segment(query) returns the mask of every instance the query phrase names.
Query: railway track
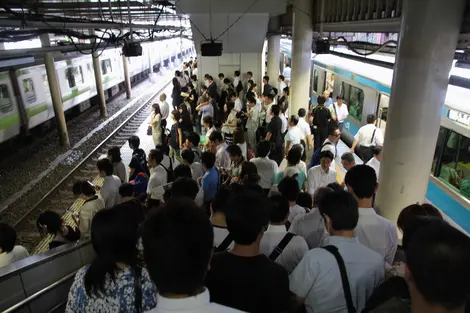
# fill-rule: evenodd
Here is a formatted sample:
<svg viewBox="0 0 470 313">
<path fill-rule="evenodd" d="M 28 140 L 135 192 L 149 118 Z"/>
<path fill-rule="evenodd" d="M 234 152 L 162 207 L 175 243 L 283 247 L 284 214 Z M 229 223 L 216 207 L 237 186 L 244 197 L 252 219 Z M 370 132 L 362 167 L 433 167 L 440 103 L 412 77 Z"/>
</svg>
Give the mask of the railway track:
<svg viewBox="0 0 470 313">
<path fill-rule="evenodd" d="M 90 180 L 94 178 L 93 183 L 100 187 L 102 183 L 102 179 L 97 177 L 99 174 L 96 168 L 96 163 L 99 157 L 104 154 L 111 147 L 116 146 L 120 147 L 124 145 L 129 137 L 135 134 L 141 124 L 145 121 L 149 114 L 150 107 L 157 95 L 167 87 L 170 83 L 167 83 L 156 92 L 150 94 L 146 100 L 117 127 L 86 156 L 67 174 L 41 198 L 38 202 L 13 223 L 13 227 L 17 230 L 19 243 L 28 248 L 31 253 L 41 252 L 45 248 L 38 244 L 44 245 L 47 241 L 40 237 L 36 223 L 38 216 L 43 212 L 49 210 L 56 212 L 63 217 L 66 224 L 74 226 L 70 213 L 67 209 L 78 211 L 81 206 L 83 201 L 76 198 L 72 193 L 72 187 L 75 181 L 82 179 Z"/>
</svg>

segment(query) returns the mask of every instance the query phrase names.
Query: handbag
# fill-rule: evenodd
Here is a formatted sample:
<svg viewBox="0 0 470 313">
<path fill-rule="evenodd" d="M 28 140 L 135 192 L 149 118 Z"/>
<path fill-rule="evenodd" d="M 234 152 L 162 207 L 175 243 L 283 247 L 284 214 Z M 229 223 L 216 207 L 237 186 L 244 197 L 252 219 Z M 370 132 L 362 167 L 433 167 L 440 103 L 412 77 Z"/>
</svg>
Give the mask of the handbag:
<svg viewBox="0 0 470 313">
<path fill-rule="evenodd" d="M 148 126 L 147 130 L 147 134 L 148 136 L 152 136 L 152 126 Z"/>
</svg>

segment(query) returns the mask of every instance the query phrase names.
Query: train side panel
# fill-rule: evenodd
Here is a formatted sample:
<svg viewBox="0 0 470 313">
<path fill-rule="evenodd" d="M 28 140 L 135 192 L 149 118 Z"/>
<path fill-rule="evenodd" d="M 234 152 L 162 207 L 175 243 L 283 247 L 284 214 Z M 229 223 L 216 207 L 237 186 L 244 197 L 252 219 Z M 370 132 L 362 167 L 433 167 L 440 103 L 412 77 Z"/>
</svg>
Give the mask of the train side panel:
<svg viewBox="0 0 470 313">
<path fill-rule="evenodd" d="M 0 72 L 0 142 L 5 141 L 19 134 L 20 132 L 20 117 L 13 89 L 8 72 Z"/>
</svg>

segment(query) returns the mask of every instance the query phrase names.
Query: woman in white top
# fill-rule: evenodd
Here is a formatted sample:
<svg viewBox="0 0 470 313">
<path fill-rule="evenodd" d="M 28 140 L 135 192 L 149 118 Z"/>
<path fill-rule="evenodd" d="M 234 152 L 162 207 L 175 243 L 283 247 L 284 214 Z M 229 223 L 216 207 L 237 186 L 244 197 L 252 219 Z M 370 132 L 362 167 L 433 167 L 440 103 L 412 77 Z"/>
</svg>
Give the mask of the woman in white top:
<svg viewBox="0 0 470 313">
<path fill-rule="evenodd" d="M 222 125 L 222 133 L 224 134 L 224 138 L 226 142 L 228 145 L 232 144 L 233 140 L 233 131 L 236 129 L 237 125 L 237 119 L 236 117 L 237 111 L 234 110 L 234 102 L 230 101 L 224 105 L 224 112 L 226 116 L 225 122 Z"/>
<path fill-rule="evenodd" d="M 105 203 L 103 199 L 96 195 L 95 187 L 88 181 L 77 181 L 73 186 L 73 195 L 80 197 L 78 198 L 85 201 L 80 209 L 79 217 L 72 215 L 74 222 L 78 226 L 82 236 L 89 236 L 90 232 L 91 222 L 95 214 L 99 211 L 105 208 Z"/>
<path fill-rule="evenodd" d="M 127 172 L 124 164 L 121 157 L 120 148 L 116 146 L 111 148 L 107 151 L 107 156 L 111 161 L 113 165 L 113 175 L 114 175 L 120 178 L 121 182 L 127 182 Z"/>
<path fill-rule="evenodd" d="M 29 256 L 29 254 L 23 246 L 15 245 L 17 237 L 16 231 L 6 223 L 0 223 L 0 267 L 6 266 L 17 261 Z"/>
<path fill-rule="evenodd" d="M 160 106 L 156 103 L 155 102 L 152 106 L 153 111 L 152 109 L 151 117 L 149 123 L 149 124 L 152 128 L 152 135 L 155 147 L 157 145 L 161 145 L 162 143 L 162 134 L 161 121 L 162 117 L 160 109 Z"/>
</svg>

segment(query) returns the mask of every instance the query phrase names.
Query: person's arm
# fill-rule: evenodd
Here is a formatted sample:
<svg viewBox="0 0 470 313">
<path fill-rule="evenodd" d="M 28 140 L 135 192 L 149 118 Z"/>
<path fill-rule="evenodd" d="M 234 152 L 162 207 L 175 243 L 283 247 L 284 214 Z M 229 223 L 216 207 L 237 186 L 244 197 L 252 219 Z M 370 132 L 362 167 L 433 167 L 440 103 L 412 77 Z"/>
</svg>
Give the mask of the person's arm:
<svg viewBox="0 0 470 313">
<path fill-rule="evenodd" d="M 292 144 L 292 142 L 288 140 L 287 142 L 286 140 L 285 149 L 285 157 L 287 157 L 289 151 Z"/>
<path fill-rule="evenodd" d="M 311 291 L 314 286 L 316 279 L 316 274 L 318 271 L 318 264 L 313 256 L 312 251 L 307 252 L 290 276 L 290 290 L 292 294 L 290 305 L 288 312 L 292 313 L 296 313 L 304 303 L 306 298 Z"/>
<path fill-rule="evenodd" d="M 308 135 L 306 136 L 307 142 L 307 149 L 309 150 L 313 148 L 313 137 L 312 135 Z"/>
<path fill-rule="evenodd" d="M 270 141 L 272 134 L 271 132 L 268 132 L 265 139 L 266 141 Z"/>
<path fill-rule="evenodd" d="M 181 149 L 182 147 L 183 142 L 182 137 L 182 131 L 180 127 L 178 127 L 177 132 L 178 132 L 179 146 Z"/>
<path fill-rule="evenodd" d="M 354 153 L 355 151 L 356 146 L 357 148 L 358 143 L 359 142 L 355 139 L 351 147 L 350 152 Z"/>
</svg>

